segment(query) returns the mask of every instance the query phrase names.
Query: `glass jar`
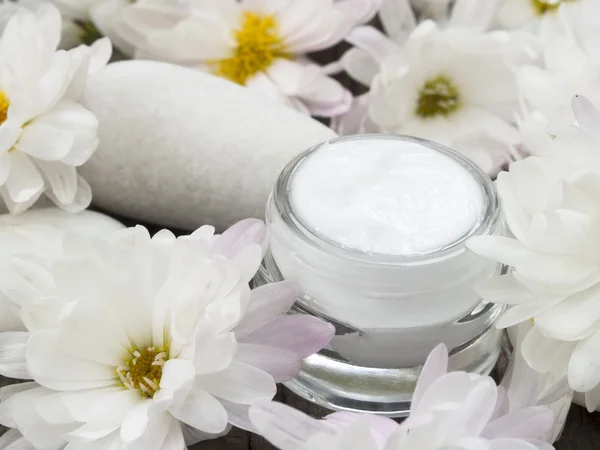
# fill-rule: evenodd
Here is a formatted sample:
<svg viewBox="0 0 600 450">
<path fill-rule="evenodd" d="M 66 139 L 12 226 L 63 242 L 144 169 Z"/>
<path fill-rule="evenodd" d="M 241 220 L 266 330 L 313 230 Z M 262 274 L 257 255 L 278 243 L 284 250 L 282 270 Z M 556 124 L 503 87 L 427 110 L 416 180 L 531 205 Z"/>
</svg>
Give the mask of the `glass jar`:
<svg viewBox="0 0 600 450">
<path fill-rule="evenodd" d="M 284 168 L 268 201 L 266 219 L 270 234 L 270 249 L 255 280 L 256 285 L 292 279 L 300 284 L 302 293 L 290 313 L 316 316 L 334 325 L 337 333 L 329 346 L 304 361 L 301 373 L 286 386 L 304 398 L 331 409 L 374 413 L 395 417 L 407 415 L 420 368 L 430 351 L 442 341 L 451 350 L 450 369 L 489 374 L 500 353 L 501 332 L 492 325 L 502 311 L 502 306 L 483 302 L 472 288 L 477 282 L 503 272 L 503 267 L 466 250 L 465 243 L 470 236 L 503 234 L 499 202 L 493 181 L 473 163 L 458 153 L 435 143 L 414 138 L 394 135 L 365 135 L 340 138 L 314 147 L 299 155 Z M 440 153 L 460 164 L 477 182 L 484 196 L 484 214 L 467 234 L 439 249 L 423 254 L 410 256 L 373 254 L 341 246 L 304 225 L 290 203 L 291 180 L 306 159 L 326 145 L 342 145 L 353 140 L 381 140 L 416 143 Z"/>
</svg>

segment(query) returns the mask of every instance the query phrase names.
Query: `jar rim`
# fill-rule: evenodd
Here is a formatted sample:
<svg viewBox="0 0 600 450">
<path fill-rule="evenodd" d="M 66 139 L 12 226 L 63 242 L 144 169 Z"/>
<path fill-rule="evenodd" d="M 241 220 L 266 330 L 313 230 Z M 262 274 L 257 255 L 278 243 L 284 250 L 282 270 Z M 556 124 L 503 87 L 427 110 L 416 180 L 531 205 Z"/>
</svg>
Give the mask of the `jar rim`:
<svg viewBox="0 0 600 450">
<path fill-rule="evenodd" d="M 492 234 L 500 224 L 501 211 L 499 199 L 496 188 L 491 178 L 472 161 L 457 151 L 431 141 L 414 137 L 396 134 L 361 134 L 332 139 L 316 145 L 299 154 L 289 162 L 279 175 L 269 202 L 274 204 L 281 218 L 296 236 L 312 247 L 345 259 L 359 260 L 363 262 L 378 265 L 416 265 L 425 264 L 454 257 L 466 251 L 465 241 L 474 236 Z M 359 140 L 385 140 L 393 140 L 418 144 L 447 156 L 459 164 L 471 174 L 481 187 L 485 202 L 485 212 L 482 218 L 466 233 L 458 239 L 439 249 L 426 253 L 414 255 L 386 254 L 366 252 L 355 248 L 347 247 L 320 234 L 305 225 L 295 213 L 290 202 L 289 192 L 292 179 L 296 172 L 305 160 L 312 154 L 325 146 Z M 271 210 L 267 207 L 267 222 L 271 221 Z"/>
</svg>

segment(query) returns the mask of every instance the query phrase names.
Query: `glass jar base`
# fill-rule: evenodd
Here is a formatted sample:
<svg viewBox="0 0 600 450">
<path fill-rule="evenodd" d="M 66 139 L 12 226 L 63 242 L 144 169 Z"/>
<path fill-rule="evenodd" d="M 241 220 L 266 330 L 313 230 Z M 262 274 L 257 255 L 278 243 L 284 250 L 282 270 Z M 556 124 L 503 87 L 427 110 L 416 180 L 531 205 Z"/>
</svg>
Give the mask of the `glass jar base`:
<svg viewBox="0 0 600 450">
<path fill-rule="evenodd" d="M 301 372 L 295 379 L 284 384 L 292 391 L 304 399 L 331 410 L 370 413 L 390 417 L 405 417 L 409 413 L 412 395 L 414 391 L 421 367 L 387 369 L 358 366 L 341 359 L 334 353 L 324 349 L 319 353 L 311 356 L 304 360 Z M 449 370 L 470 372 L 487 375 L 491 372 L 500 354 L 502 331 L 492 326 L 477 338 L 452 351 L 449 362 Z"/>
</svg>

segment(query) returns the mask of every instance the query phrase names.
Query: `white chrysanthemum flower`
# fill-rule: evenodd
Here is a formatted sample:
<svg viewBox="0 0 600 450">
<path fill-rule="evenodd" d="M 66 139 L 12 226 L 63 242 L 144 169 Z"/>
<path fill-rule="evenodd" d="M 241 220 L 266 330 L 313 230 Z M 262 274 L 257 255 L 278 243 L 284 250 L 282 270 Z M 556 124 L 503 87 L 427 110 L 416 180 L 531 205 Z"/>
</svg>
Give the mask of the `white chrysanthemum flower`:
<svg viewBox="0 0 600 450">
<path fill-rule="evenodd" d="M 406 5 L 406 1 L 394 0 L 383 5 L 381 18 L 389 38 L 371 27 L 360 27 L 351 32 L 347 39 L 356 46 L 341 59 L 341 64 L 353 78 L 372 87 L 368 94 L 355 102 L 354 108 L 344 117 L 336 120 L 337 130 L 344 133 L 369 132 L 390 132 L 416 136 L 438 142 L 460 151 L 475 161 L 490 174 L 495 174 L 504 165 L 516 158 L 514 146 L 520 143 L 522 137 L 514 124 L 514 117 L 519 107 L 515 68 L 532 57 L 533 48 L 528 45 L 530 38 L 521 33 L 485 32 L 493 16 L 493 10 L 488 3 L 475 0 L 461 0 L 457 2 L 449 19 L 442 29 L 433 21 L 424 21 L 411 31 L 410 27 L 416 23 Z"/>
<path fill-rule="evenodd" d="M 503 203 L 505 219 L 514 237 L 477 237 L 468 241 L 468 246 L 476 252 L 513 267 L 512 272 L 484 283 L 477 289 L 484 299 L 495 302 L 512 305 L 497 322 L 498 327 L 507 327 L 533 319 L 534 325 L 522 343 L 523 356 L 532 367 L 541 373 L 562 374 L 568 369 L 568 382 L 573 390 L 586 393 L 586 402 L 589 409 L 594 410 L 600 401 L 600 311 L 597 299 L 600 292 L 600 205 L 597 200 L 600 189 L 600 113 L 584 98 L 575 98 L 574 111 L 579 126 L 570 125 L 554 130 L 551 138 L 547 138 L 545 158 L 533 157 L 512 164 L 509 172 L 499 174 L 497 182 L 498 190 Z"/>
<path fill-rule="evenodd" d="M 10 292 L 19 286 L 20 277 L 18 272 L 13 269 L 13 265 L 19 265 L 18 255 L 24 254 L 37 255 L 41 258 L 51 259 L 62 254 L 62 244 L 65 234 L 72 232 L 77 232 L 85 235 L 96 236 L 106 235 L 124 227 L 119 222 L 91 211 L 85 211 L 75 214 L 68 213 L 57 208 L 41 208 L 30 210 L 18 216 L 7 214 L 0 215 L 0 247 L 2 251 L 0 255 L 0 332 L 9 331 L 19 331 L 25 329 L 21 320 L 19 312 L 19 305 L 16 305 L 5 296 L 4 292 Z"/>
<path fill-rule="evenodd" d="M 12 213 L 20 213 L 30 207 L 43 193 L 59 206 L 70 211 L 78 211 L 87 207 L 91 199 L 90 187 L 76 172 L 76 167 L 86 162 L 98 146 L 98 122 L 94 115 L 78 103 L 89 73 L 99 70 L 110 58 L 110 43 L 106 40 L 99 41 L 91 48 L 82 46 L 68 52 L 56 50 L 61 34 L 61 15 L 54 6 L 48 4 L 40 7 L 35 14 L 23 8 L 8 22 L 0 41 L 0 178 L 0 195 Z"/>
<path fill-rule="evenodd" d="M 154 58 L 204 70 L 255 90 L 272 99 L 289 105 L 301 111 L 319 116 L 333 116 L 343 113 L 349 107 L 352 96 L 340 83 L 325 74 L 324 69 L 309 60 L 303 55 L 333 46 L 342 40 L 353 27 L 366 21 L 375 14 L 380 0 L 279 1 L 265 0 L 215 0 L 175 3 L 168 0 L 139 0 L 124 11 L 117 27 L 122 37 L 130 41 L 138 51 L 138 57 Z"/>
<path fill-rule="evenodd" d="M 33 382 L 1 390 L 0 422 L 19 431 L 36 448 L 60 447 L 68 442 L 68 450 L 125 447 L 132 450 L 184 448 L 184 428 L 189 444 L 227 431 L 229 424 L 251 430 L 246 411 L 254 402 L 272 399 L 276 391 L 275 383 L 289 380 L 299 372 L 301 360 L 326 345 L 333 335 L 333 327 L 311 316 L 284 316 L 298 295 L 296 284 L 287 281 L 250 290 L 248 283 L 258 269 L 265 246 L 266 228 L 262 222 L 254 219 L 239 223 L 220 236 L 215 236 L 213 227 L 202 227 L 190 236 L 177 238 L 165 229 L 151 239 L 144 227 L 125 230 L 110 240 L 73 239 L 65 243 L 66 256 L 57 261 L 50 272 L 35 260 L 19 269 L 26 272 L 22 288 L 10 294 L 21 307 L 21 316 L 29 333 L 1 333 L 0 368 L 9 363 L 26 368 Z"/>
<path fill-rule="evenodd" d="M 495 22 L 498 27 L 506 29 L 522 29 L 531 31 L 535 31 L 549 22 L 556 22 L 559 12 L 563 11 L 570 14 L 576 12 L 582 3 L 589 1 L 587 0 L 500 0 L 496 16 Z"/>
<path fill-rule="evenodd" d="M 250 408 L 250 419 L 264 437 L 281 450 L 332 450 L 354 448 L 369 450 L 404 450 L 471 449 L 518 450 L 552 449 L 551 445 L 542 440 L 552 428 L 554 416 L 549 409 L 542 407 L 529 407 L 508 413 L 508 403 L 505 390 L 497 387 L 490 377 L 460 372 L 447 373 L 448 355 L 446 347 L 442 343 L 430 355 L 423 369 L 414 394 L 409 417 L 401 424 L 382 417 L 342 412 L 329 415 L 323 420 L 313 419 L 286 405 L 275 403 L 260 403 Z"/>
<path fill-rule="evenodd" d="M 574 95 L 583 95 L 596 104 L 600 104 L 600 85 L 598 81 L 600 74 L 600 39 L 598 33 L 600 29 L 600 2 L 587 2 L 581 0 L 581 9 L 570 19 L 561 11 L 561 22 L 557 24 L 545 24 L 540 31 L 540 40 L 543 45 L 543 66 L 526 66 L 520 69 L 518 76 L 519 88 L 523 109 L 519 125 L 524 137 L 525 150 L 532 154 L 543 156 L 543 152 L 547 145 L 536 143 L 542 135 L 549 136 L 545 131 L 549 124 L 562 123 L 567 124 L 575 121 L 570 103 Z"/>
</svg>

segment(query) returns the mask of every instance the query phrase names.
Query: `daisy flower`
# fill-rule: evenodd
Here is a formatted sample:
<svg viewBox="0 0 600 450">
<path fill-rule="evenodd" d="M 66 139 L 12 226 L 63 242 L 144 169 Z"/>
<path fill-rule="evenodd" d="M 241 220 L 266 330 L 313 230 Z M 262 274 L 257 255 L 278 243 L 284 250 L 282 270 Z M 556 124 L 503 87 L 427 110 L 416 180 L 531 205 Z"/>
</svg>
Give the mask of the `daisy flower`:
<svg viewBox="0 0 600 450">
<path fill-rule="evenodd" d="M 556 21 L 559 12 L 563 11 L 569 13 L 575 12 L 581 5 L 589 0 L 501 0 L 496 14 L 496 25 L 505 29 L 522 29 L 532 31 L 537 31 L 539 27 L 549 22 Z"/>
<path fill-rule="evenodd" d="M 6 292 L 10 293 L 13 289 L 20 287 L 19 283 L 22 279 L 17 271 L 13 270 L 13 265 L 18 267 L 20 262 L 18 258 L 23 254 L 36 255 L 42 258 L 51 260 L 62 253 L 62 244 L 64 237 L 67 233 L 76 231 L 81 234 L 93 236 L 107 235 L 123 227 L 119 222 L 91 211 L 85 211 L 75 214 L 71 214 L 56 208 L 37 208 L 18 215 L 4 214 L 0 216 L 0 247 L 2 251 L 0 255 L 0 332 L 25 330 L 19 314 L 20 305 L 12 302 Z"/>
<path fill-rule="evenodd" d="M 132 450 L 183 448 L 199 440 L 225 433 L 231 424 L 249 430 L 248 409 L 254 402 L 272 399 L 276 391 L 275 383 L 289 380 L 299 372 L 301 360 L 326 345 L 332 337 L 334 327 L 310 316 L 284 316 L 299 294 L 296 284 L 289 282 L 267 285 L 251 291 L 248 284 L 258 269 L 266 246 L 266 226 L 254 218 L 233 226 L 221 236 L 215 236 L 213 227 L 204 226 L 189 236 L 177 238 L 165 229 L 151 238 L 143 226 L 125 230 L 106 240 L 66 238 L 65 253 L 48 271 L 32 260 L 22 289 L 14 293 L 21 305 L 21 316 L 28 332 L 1 334 L 0 368 L 7 361 L 26 367 L 32 382 L 0 389 L 0 422 L 23 433 L 23 438 L 37 448 L 60 447 L 68 443 L 68 450 L 125 447 Z"/>
<path fill-rule="evenodd" d="M 514 237 L 475 237 L 466 244 L 477 253 L 512 267 L 511 273 L 484 282 L 476 289 L 485 300 L 512 305 L 497 322 L 497 327 L 507 327 L 533 320 L 533 325 L 521 344 L 522 355 L 530 366 L 540 373 L 566 375 L 570 386 L 574 391 L 586 393 L 586 405 L 592 412 L 600 402 L 600 311 L 597 300 L 600 290 L 600 243 L 598 239 L 600 226 L 600 208 L 597 201 L 597 194 L 600 190 L 600 159 L 596 153 L 600 143 L 600 113 L 586 99 L 579 97 L 573 100 L 573 110 L 579 126 L 570 124 L 554 129 L 552 138 L 548 138 L 546 157 L 531 157 L 512 164 L 509 171 L 498 175 L 497 188 L 503 203 L 505 220 Z"/>
<path fill-rule="evenodd" d="M 422 371 L 414 394 L 409 417 L 401 424 L 383 417 L 343 412 L 331 414 L 323 420 L 313 419 L 285 405 L 276 403 L 260 403 L 251 407 L 250 418 L 260 433 L 280 450 L 331 450 L 353 448 L 369 450 L 406 450 L 465 449 L 532 450 L 553 448 L 542 439 L 552 427 L 554 417 L 551 411 L 543 407 L 529 407 L 513 412 L 507 412 L 508 404 L 505 391 L 497 387 L 490 377 L 460 372 L 447 373 L 448 355 L 446 347 L 442 344 L 431 352 Z"/>
<path fill-rule="evenodd" d="M 348 109 L 352 96 L 342 85 L 327 75 L 325 70 L 306 58 L 305 54 L 328 48 L 340 42 L 353 27 L 368 20 L 375 14 L 380 0 L 297 0 L 283 1 L 261 0 L 213 0 L 191 3 L 175 3 L 168 0 L 139 0 L 124 11 L 117 27 L 121 37 L 132 43 L 137 50 L 137 56 L 167 61 L 204 70 L 254 90 L 276 101 L 286 104 L 306 113 L 327 117 L 337 115 Z"/>
<path fill-rule="evenodd" d="M 418 24 L 406 6 L 406 1 L 396 0 L 382 7 L 381 17 L 388 37 L 371 27 L 359 27 L 350 33 L 347 40 L 355 46 L 341 59 L 341 64 L 354 79 L 371 87 L 369 93 L 355 102 L 353 109 L 335 122 L 338 132 L 388 132 L 416 136 L 441 143 L 464 153 L 492 175 L 518 156 L 513 149 L 522 140 L 513 118 L 519 106 L 515 69 L 530 58 L 530 38 L 521 33 L 485 32 L 493 18 L 493 10 L 488 2 L 473 0 L 460 0 L 456 2 L 451 15 L 442 27 L 428 20 Z M 354 131 L 352 124 L 360 127 Z"/>
<path fill-rule="evenodd" d="M 564 10 L 560 12 L 561 20 L 559 24 L 544 24 L 539 33 L 543 51 L 543 66 L 523 66 L 518 73 L 519 90 L 521 98 L 522 108 L 519 125 L 524 137 L 525 149 L 531 154 L 543 156 L 544 150 L 551 146 L 546 128 L 551 124 L 563 123 L 568 124 L 575 121 L 571 106 L 571 100 L 575 94 L 587 97 L 595 104 L 600 104 L 600 86 L 597 81 L 600 76 L 600 40 L 598 34 L 600 27 L 600 3 L 581 0 L 581 4 L 578 13 L 568 17 Z"/>
<path fill-rule="evenodd" d="M 99 70 L 109 60 L 111 49 L 108 40 L 100 41 L 90 48 L 83 46 L 70 51 L 56 51 L 61 35 L 61 20 L 59 11 L 49 3 L 39 7 L 35 14 L 26 9 L 21 9 L 9 21 L 0 40 L 0 53 L 3 57 L 0 62 L 0 196 L 12 213 L 20 213 L 30 207 L 44 193 L 60 207 L 70 211 L 78 211 L 87 207 L 91 199 L 91 192 L 88 184 L 77 175 L 75 167 L 85 163 L 98 146 L 98 122 L 94 115 L 78 103 L 89 73 Z"/>
</svg>

